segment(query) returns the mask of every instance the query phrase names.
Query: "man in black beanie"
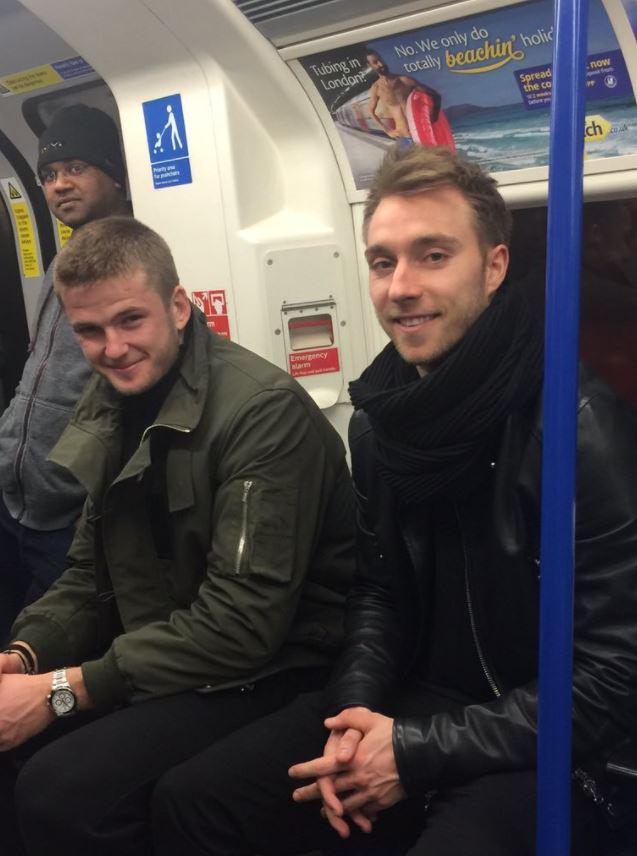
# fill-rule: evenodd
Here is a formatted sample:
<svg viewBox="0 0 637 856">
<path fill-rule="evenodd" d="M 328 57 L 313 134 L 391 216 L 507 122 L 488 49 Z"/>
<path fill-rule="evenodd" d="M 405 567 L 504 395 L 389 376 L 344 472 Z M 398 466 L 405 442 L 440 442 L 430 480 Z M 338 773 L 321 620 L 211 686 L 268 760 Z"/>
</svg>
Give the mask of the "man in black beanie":
<svg viewBox="0 0 637 856">
<path fill-rule="evenodd" d="M 64 568 L 68 547 L 85 498 L 85 490 L 61 468 L 45 459 L 66 425 L 91 372 L 53 290 L 53 263 L 46 272 L 37 307 L 29 357 L 13 400 L 0 420 L 0 645 L 6 642 L 9 628 L 22 606 L 43 594 Z M 74 230 L 91 221 L 111 215 L 129 213 L 124 191 L 125 173 L 117 128 L 111 118 L 100 110 L 76 103 L 57 112 L 39 140 L 37 169 L 49 209 L 60 221 Z"/>
</svg>

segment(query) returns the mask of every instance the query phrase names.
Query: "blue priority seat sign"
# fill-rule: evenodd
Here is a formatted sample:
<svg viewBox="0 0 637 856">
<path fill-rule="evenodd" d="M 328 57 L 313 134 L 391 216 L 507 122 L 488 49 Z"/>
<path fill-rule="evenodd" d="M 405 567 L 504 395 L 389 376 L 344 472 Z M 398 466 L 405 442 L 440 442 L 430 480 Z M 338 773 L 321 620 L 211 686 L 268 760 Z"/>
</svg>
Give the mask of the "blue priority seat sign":
<svg viewBox="0 0 637 856">
<path fill-rule="evenodd" d="M 192 182 L 190 163 L 185 124 L 180 94 L 173 95 L 142 102 L 154 189 L 184 184 Z"/>
</svg>

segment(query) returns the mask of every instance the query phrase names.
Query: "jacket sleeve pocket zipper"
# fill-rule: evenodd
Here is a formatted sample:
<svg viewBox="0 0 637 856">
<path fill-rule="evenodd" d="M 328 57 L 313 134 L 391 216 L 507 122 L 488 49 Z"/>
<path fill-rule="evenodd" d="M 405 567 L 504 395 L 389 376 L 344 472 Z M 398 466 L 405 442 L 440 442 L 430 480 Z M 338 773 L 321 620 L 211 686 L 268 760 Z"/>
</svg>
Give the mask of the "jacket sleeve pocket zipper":
<svg viewBox="0 0 637 856">
<path fill-rule="evenodd" d="M 235 566 L 235 575 L 240 574 L 243 558 L 246 548 L 248 537 L 248 525 L 249 497 L 253 484 L 252 480 L 247 480 L 243 483 L 242 506 L 242 523 L 240 536 L 237 550 Z"/>
</svg>

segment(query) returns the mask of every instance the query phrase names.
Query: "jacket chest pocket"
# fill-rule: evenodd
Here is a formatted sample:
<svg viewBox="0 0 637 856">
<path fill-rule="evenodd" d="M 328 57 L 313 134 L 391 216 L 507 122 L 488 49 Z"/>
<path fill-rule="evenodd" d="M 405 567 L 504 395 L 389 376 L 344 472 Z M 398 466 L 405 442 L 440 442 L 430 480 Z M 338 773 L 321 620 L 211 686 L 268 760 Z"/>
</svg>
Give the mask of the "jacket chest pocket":
<svg viewBox="0 0 637 856">
<path fill-rule="evenodd" d="M 274 581 L 285 583 L 290 581 L 293 576 L 298 508 L 298 489 L 270 485 L 253 479 L 247 478 L 235 481 L 223 488 L 219 497 L 213 539 L 213 559 L 218 570 L 222 575 L 242 577 L 253 575 L 258 575 Z"/>
<path fill-rule="evenodd" d="M 173 544 L 173 526 L 165 494 L 161 489 L 161 481 L 156 479 L 154 471 L 149 468 L 140 480 L 128 480 L 116 486 L 116 490 L 110 490 L 103 513 L 103 527 L 104 549 L 111 566 L 118 568 L 120 574 L 128 575 L 128 567 L 135 567 L 135 575 L 149 584 L 158 583 L 165 575 L 154 568 L 169 568 L 174 557 Z"/>
</svg>

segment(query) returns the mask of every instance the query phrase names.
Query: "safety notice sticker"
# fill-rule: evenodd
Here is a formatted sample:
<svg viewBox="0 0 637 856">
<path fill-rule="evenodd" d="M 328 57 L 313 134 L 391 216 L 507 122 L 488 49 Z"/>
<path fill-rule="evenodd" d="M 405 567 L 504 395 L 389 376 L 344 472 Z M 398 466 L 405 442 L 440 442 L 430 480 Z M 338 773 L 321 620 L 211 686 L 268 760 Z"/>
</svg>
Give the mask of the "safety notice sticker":
<svg viewBox="0 0 637 856">
<path fill-rule="evenodd" d="M 60 220 L 54 217 L 58 234 L 59 244 L 60 248 L 64 247 L 71 235 L 73 231 L 73 229 L 60 221 Z"/>
<path fill-rule="evenodd" d="M 152 174 L 154 189 L 191 183 L 192 181 L 186 130 L 180 94 L 142 102 Z"/>
<path fill-rule="evenodd" d="M 1 179 L 0 184 L 12 214 L 20 256 L 22 273 L 25 278 L 41 276 L 41 271 L 35 234 L 30 208 L 26 200 L 23 188 L 15 176 L 5 179 Z"/>
<path fill-rule="evenodd" d="M 58 84 L 65 80 L 94 73 L 93 67 L 80 56 L 75 56 L 52 63 L 14 72 L 0 77 L 0 95 L 19 94 Z"/>
<path fill-rule="evenodd" d="M 42 65 L 0 77 L 0 83 L 10 94 L 18 94 L 60 83 L 62 79 L 61 75 L 50 65 Z"/>
<path fill-rule="evenodd" d="M 206 317 L 208 327 L 214 332 L 225 338 L 230 338 L 229 323 L 225 292 L 224 290 L 211 290 L 207 291 L 196 291 L 192 293 L 192 299 L 197 308 L 201 310 Z"/>
<path fill-rule="evenodd" d="M 297 352 L 289 354 L 289 370 L 292 377 L 300 377 L 330 373 L 340 371 L 339 355 L 336 347 L 329 348 L 310 350 L 303 352 Z"/>
</svg>

